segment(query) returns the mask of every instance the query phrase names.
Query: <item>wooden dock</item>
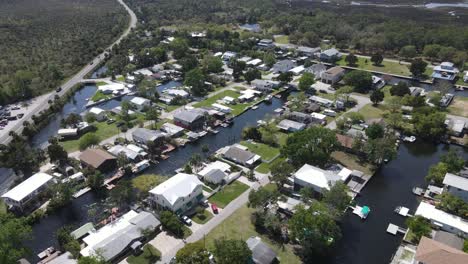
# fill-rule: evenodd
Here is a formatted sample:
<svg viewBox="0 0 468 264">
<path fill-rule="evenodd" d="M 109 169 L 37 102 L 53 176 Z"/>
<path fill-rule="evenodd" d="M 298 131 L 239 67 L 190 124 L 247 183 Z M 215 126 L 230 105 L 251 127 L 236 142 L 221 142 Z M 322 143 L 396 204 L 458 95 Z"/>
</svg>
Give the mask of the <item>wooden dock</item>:
<svg viewBox="0 0 468 264">
<path fill-rule="evenodd" d="M 391 234 L 394 235 L 398 234 L 399 233 L 404 234 L 402 235 L 406 234 L 407 230 L 408 229 L 405 229 L 391 223 L 390 222 L 389 226 L 388 226 L 386 231 Z"/>
</svg>

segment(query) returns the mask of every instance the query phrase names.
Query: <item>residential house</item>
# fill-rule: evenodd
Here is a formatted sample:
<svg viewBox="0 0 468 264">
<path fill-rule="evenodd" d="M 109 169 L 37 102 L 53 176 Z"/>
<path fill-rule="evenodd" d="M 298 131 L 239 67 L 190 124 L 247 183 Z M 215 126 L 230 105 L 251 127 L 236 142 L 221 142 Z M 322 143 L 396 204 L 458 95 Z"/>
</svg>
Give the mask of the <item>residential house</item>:
<svg viewBox="0 0 468 264">
<path fill-rule="evenodd" d="M 235 52 L 227 51 L 220 57 L 225 61 L 230 61 L 232 59 L 237 57 L 237 53 Z"/>
<path fill-rule="evenodd" d="M 224 162 L 219 161 L 215 161 L 206 165 L 202 170 L 197 173 L 197 175 L 205 181 L 208 182 L 215 184 L 221 184 L 226 178 L 230 172 L 231 166 L 228 164 Z"/>
<path fill-rule="evenodd" d="M 464 243 L 464 239 L 461 238 L 451 233 L 438 230 L 440 231 L 435 231 L 433 236 L 432 239 L 436 241 L 444 244 L 456 249 L 461 250 L 463 249 Z"/>
<path fill-rule="evenodd" d="M 224 158 L 231 161 L 246 167 L 253 167 L 261 158 L 260 156 L 255 154 L 255 153 L 250 152 L 246 147 L 237 144 L 227 148 L 227 149 L 223 154 L 223 158 Z"/>
<path fill-rule="evenodd" d="M 251 82 L 251 85 L 257 90 L 262 92 L 269 93 L 274 89 L 278 87 L 279 87 L 280 83 L 276 81 L 266 80 L 256 79 Z"/>
<path fill-rule="evenodd" d="M 237 100 L 242 103 L 246 102 L 250 102 L 252 101 L 258 96 L 262 94 L 262 92 L 257 90 L 249 89 L 245 89 L 247 90 L 243 90 L 240 92 L 241 94 L 242 95 L 238 97 Z"/>
<path fill-rule="evenodd" d="M 89 111 L 89 113 L 94 115 L 95 116 L 97 121 L 102 121 L 106 119 L 106 111 L 98 107 L 92 107 Z"/>
<path fill-rule="evenodd" d="M 449 105 L 453 99 L 455 95 L 448 93 L 444 95 L 443 95 L 440 101 L 440 106 L 445 107 L 449 106 Z"/>
<path fill-rule="evenodd" d="M 450 194 L 462 199 L 466 202 L 468 202 L 468 178 L 466 178 L 450 173 L 446 173 L 443 182 L 444 187 L 444 191 L 450 193 Z"/>
<path fill-rule="evenodd" d="M 85 247 L 81 249 L 80 254 L 85 257 L 90 256 L 98 256 L 103 258 L 106 263 L 113 263 L 129 251 L 138 252 L 141 248 L 143 244 L 142 243 L 146 238 L 143 230 L 150 230 L 155 232 L 160 228 L 161 224 L 157 218 L 151 213 L 144 211 L 138 213 L 132 210 L 112 222 L 99 229 L 89 232 L 89 235 L 83 238 Z"/>
<path fill-rule="evenodd" d="M 409 87 L 410 92 L 411 96 L 417 97 L 418 96 L 425 96 L 425 90 L 423 88 L 419 87 Z"/>
<path fill-rule="evenodd" d="M 324 125 L 326 124 L 326 118 L 327 116 L 323 114 L 319 113 L 311 113 L 310 115 L 312 119 L 312 122 L 313 124 Z"/>
<path fill-rule="evenodd" d="M 309 97 L 309 100 L 322 106 L 327 107 L 332 107 L 334 103 L 332 100 L 328 100 L 328 99 L 313 95 L 314 96 Z"/>
<path fill-rule="evenodd" d="M 129 144 L 125 147 L 127 148 L 137 153 L 138 153 L 141 158 L 146 158 L 148 154 L 143 148 L 138 146 L 134 144 Z"/>
<path fill-rule="evenodd" d="M 272 68 L 272 72 L 275 73 L 283 73 L 287 72 L 296 67 L 296 63 L 294 61 L 290 60 L 282 60 L 275 63 Z"/>
<path fill-rule="evenodd" d="M 186 91 L 182 89 L 168 89 L 163 92 L 170 96 L 175 97 L 177 96 L 182 98 L 185 99 L 189 98 L 190 96 L 190 94 Z"/>
<path fill-rule="evenodd" d="M 284 119 L 277 124 L 277 128 L 278 128 L 287 132 L 294 132 L 303 130 L 306 128 L 306 124 L 302 123 L 287 119 Z"/>
<path fill-rule="evenodd" d="M 468 263 L 468 254 L 460 250 L 430 238 L 424 236 L 420 239 L 415 256 L 415 264 L 464 264 Z"/>
<path fill-rule="evenodd" d="M 30 202 L 35 201 L 35 198 L 46 190 L 48 186 L 54 183 L 53 176 L 45 173 L 40 172 L 35 174 L 28 178 L 18 185 L 14 187 L 7 192 L 1 196 L 6 205 L 15 209 L 23 210 Z"/>
<path fill-rule="evenodd" d="M 296 111 L 291 111 L 293 112 L 285 112 L 284 115 L 287 119 L 302 123 L 307 124 L 308 124 L 313 121 L 311 120 L 313 119 L 311 115 L 304 113 Z"/>
<path fill-rule="evenodd" d="M 98 170 L 102 172 L 107 172 L 111 170 L 115 169 L 116 165 L 117 165 L 116 161 L 116 157 L 101 149 L 87 149 L 80 154 L 79 158 L 83 166 L 92 168 Z"/>
<path fill-rule="evenodd" d="M 321 81 L 325 83 L 333 85 L 341 80 L 345 74 L 345 70 L 342 68 L 338 66 L 335 66 L 322 73 L 321 77 Z"/>
<path fill-rule="evenodd" d="M 327 69 L 327 68 L 324 64 L 318 63 L 319 64 L 315 64 L 307 68 L 305 68 L 304 72 L 312 73 L 315 77 L 315 79 L 320 79 L 322 75 L 322 73 L 326 71 Z"/>
<path fill-rule="evenodd" d="M 133 72 L 134 75 L 149 76 L 150 76 L 154 73 L 152 71 L 146 68 L 142 68 L 144 69 L 139 69 Z"/>
<path fill-rule="evenodd" d="M 132 137 L 133 141 L 137 142 L 137 143 L 145 145 L 149 142 L 151 142 L 159 145 L 163 144 L 164 141 L 166 137 L 164 133 L 158 130 L 152 130 L 144 128 L 137 128 L 136 130 L 132 132 Z"/>
<path fill-rule="evenodd" d="M 224 96 L 226 97 L 222 98 L 222 102 L 225 104 L 235 105 L 236 103 L 236 98 L 235 98 L 228 96 Z"/>
<path fill-rule="evenodd" d="M 320 105 L 319 105 L 316 103 L 311 102 L 307 104 L 304 110 L 307 113 L 319 112 L 321 109 Z"/>
<path fill-rule="evenodd" d="M 350 170 L 346 168 L 341 169 L 339 172 L 320 169 L 320 168 L 308 164 L 304 164 L 299 170 L 295 172 L 293 176 L 294 182 L 294 189 L 298 190 L 304 187 L 310 188 L 318 195 L 322 194 L 323 190 L 329 190 L 335 183 L 339 181 L 346 182 L 351 174 Z"/>
<path fill-rule="evenodd" d="M 184 128 L 174 124 L 169 123 L 165 123 L 161 126 L 160 130 L 166 133 L 171 137 L 175 138 L 176 137 L 182 136 L 184 131 Z"/>
<path fill-rule="evenodd" d="M 183 128 L 191 130 L 197 130 L 202 129 L 205 123 L 206 119 L 204 114 L 198 110 L 192 109 L 186 110 L 188 109 L 182 109 L 184 110 L 177 111 L 173 116 L 174 124 Z"/>
<path fill-rule="evenodd" d="M 320 52 L 320 47 L 316 47 L 314 48 L 303 46 L 298 46 L 296 50 L 300 55 L 304 56 L 311 57 L 315 56 L 315 54 Z"/>
<path fill-rule="evenodd" d="M 274 44 L 272 39 L 262 39 L 257 43 L 257 47 L 258 46 L 262 48 L 270 48 L 274 47 Z"/>
<path fill-rule="evenodd" d="M 298 75 L 302 74 L 304 72 L 305 68 L 303 65 L 302 65 L 295 67 L 292 69 L 288 71 L 291 72 L 295 75 L 297 76 Z"/>
<path fill-rule="evenodd" d="M 451 135 L 457 137 L 463 137 L 466 124 L 464 120 L 460 119 L 451 119 L 453 118 L 445 120 L 445 123 L 447 126 Z"/>
<path fill-rule="evenodd" d="M 226 114 L 230 113 L 232 110 L 231 108 L 217 103 L 213 103 L 215 104 L 212 104 L 212 107 L 216 110 L 222 112 Z"/>
<path fill-rule="evenodd" d="M 422 201 L 416 210 L 415 215 L 419 215 L 429 220 L 432 224 L 440 229 L 460 236 L 468 239 L 468 222 L 460 217 L 450 214 L 437 208 L 433 205 L 424 201 Z"/>
<path fill-rule="evenodd" d="M 116 145 L 107 150 L 109 151 L 108 152 L 117 157 L 122 154 L 126 157 L 128 161 L 132 162 L 136 162 L 140 160 L 140 156 L 138 152 L 132 150 L 124 146 L 120 145 Z"/>
<path fill-rule="evenodd" d="M 249 61 L 245 64 L 249 67 L 250 65 L 250 67 L 254 67 L 259 66 L 262 62 L 262 60 L 260 59 L 253 59 Z"/>
<path fill-rule="evenodd" d="M 349 136 L 340 134 L 336 134 L 337 141 L 339 142 L 341 146 L 339 147 L 343 150 L 347 152 L 353 152 L 354 138 Z"/>
<path fill-rule="evenodd" d="M 322 51 L 320 54 L 320 60 L 323 61 L 330 62 L 334 62 L 338 60 L 342 57 L 342 55 L 337 49 L 333 48 Z"/>
<path fill-rule="evenodd" d="M 437 79 L 449 81 L 454 81 L 454 80 L 457 76 L 459 72 L 458 68 L 454 67 L 454 64 L 450 62 L 443 62 L 439 65 L 434 67 L 433 70 L 432 78 Z"/>
<path fill-rule="evenodd" d="M 148 99 L 141 97 L 133 97 L 130 101 L 130 103 L 136 107 L 139 111 L 143 110 L 146 107 L 150 107 L 151 105 L 151 101 Z"/>
<path fill-rule="evenodd" d="M 277 258 L 277 254 L 267 245 L 263 242 L 262 242 L 260 237 L 251 237 L 246 241 L 247 245 L 252 252 L 252 262 L 256 264 L 268 264 L 279 263 L 278 259 Z"/>
<path fill-rule="evenodd" d="M 380 89 L 384 87 L 386 83 L 383 79 L 377 76 L 373 75 L 372 76 L 372 87 L 375 89 Z"/>
<path fill-rule="evenodd" d="M 199 204 L 200 201 L 204 198 L 202 193 L 203 185 L 201 181 L 195 175 L 182 173 L 178 173 L 149 191 L 151 203 L 159 210 L 169 210 L 179 215 L 181 215 L 188 210 Z"/>
</svg>

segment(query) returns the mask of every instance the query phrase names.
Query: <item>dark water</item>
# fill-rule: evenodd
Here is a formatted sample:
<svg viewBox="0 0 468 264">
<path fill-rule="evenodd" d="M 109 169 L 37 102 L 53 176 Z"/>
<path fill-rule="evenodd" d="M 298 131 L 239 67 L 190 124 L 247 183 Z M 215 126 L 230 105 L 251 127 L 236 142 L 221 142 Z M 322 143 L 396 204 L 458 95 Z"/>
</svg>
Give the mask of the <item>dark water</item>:
<svg viewBox="0 0 468 264">
<path fill-rule="evenodd" d="M 356 201 L 360 205 L 367 205 L 372 209 L 369 217 L 364 221 L 351 213 L 346 216 L 342 224 L 343 237 L 336 251 L 336 255 L 331 263 L 338 264 L 388 263 L 395 252 L 402 239 L 401 235 L 394 236 L 386 233 L 387 225 L 391 223 L 404 227 L 405 219 L 392 211 L 398 206 L 404 206 L 410 209 L 410 213 L 414 213 L 419 203 L 416 196 L 412 194 L 412 186 L 426 187 L 424 179 L 430 166 L 438 162 L 441 155 L 445 154 L 449 149 L 447 145 L 435 145 L 428 143 L 417 142 L 412 144 L 402 144 L 398 152 L 398 158 L 385 165 L 370 181 Z M 461 147 L 451 146 L 450 148 L 462 151 L 464 158 L 468 160 L 468 152 Z"/>
<path fill-rule="evenodd" d="M 94 78 L 98 78 L 102 77 L 100 75 L 107 72 L 108 69 L 107 66 L 103 66 L 99 68 L 91 75 L 91 78 L 96 79 Z"/>
<path fill-rule="evenodd" d="M 155 87 L 156 91 L 161 94 L 164 90 L 165 90 L 182 86 L 182 83 L 177 81 L 169 81 L 169 82 L 159 85 Z"/>
</svg>

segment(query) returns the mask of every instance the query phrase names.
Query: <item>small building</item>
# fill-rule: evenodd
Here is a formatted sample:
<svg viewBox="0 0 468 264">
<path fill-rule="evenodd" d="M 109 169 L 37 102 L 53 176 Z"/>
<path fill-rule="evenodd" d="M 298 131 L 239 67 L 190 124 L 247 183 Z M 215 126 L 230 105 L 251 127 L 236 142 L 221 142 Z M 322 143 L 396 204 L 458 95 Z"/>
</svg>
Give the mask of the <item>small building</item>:
<svg viewBox="0 0 468 264">
<path fill-rule="evenodd" d="M 287 119 L 283 119 L 283 120 L 279 122 L 277 126 L 278 128 L 287 132 L 295 132 L 300 131 L 305 129 L 306 125 L 307 124 L 302 123 Z"/>
<path fill-rule="evenodd" d="M 236 99 L 232 97 L 228 96 L 224 96 L 226 97 L 222 98 L 222 102 L 225 104 L 229 104 L 232 105 L 236 104 Z"/>
<path fill-rule="evenodd" d="M 219 161 L 215 161 L 206 165 L 202 170 L 197 173 L 197 175 L 203 179 L 205 181 L 215 184 L 219 184 L 223 182 L 226 178 L 230 172 L 231 166 L 228 164 L 224 162 Z"/>
<path fill-rule="evenodd" d="M 386 84 L 386 82 L 381 78 L 377 76 L 373 75 L 372 76 L 372 87 L 375 89 L 379 89 L 383 88 Z"/>
<path fill-rule="evenodd" d="M 244 166 L 249 167 L 249 168 L 254 166 L 261 158 L 260 156 L 247 150 L 247 148 L 236 144 L 227 148 L 227 149 L 223 154 L 223 158 Z"/>
<path fill-rule="evenodd" d="M 220 57 L 225 61 L 230 61 L 232 59 L 237 57 L 237 53 L 235 52 L 227 51 Z"/>
<path fill-rule="evenodd" d="M 291 72 L 295 75 L 297 76 L 298 75 L 302 74 L 304 72 L 305 68 L 303 65 L 302 65 L 295 67 L 292 69 L 288 71 Z"/>
<path fill-rule="evenodd" d="M 321 81 L 325 83 L 333 85 L 341 80 L 345 74 L 345 70 L 342 68 L 338 66 L 335 66 L 322 73 L 321 77 Z"/>
<path fill-rule="evenodd" d="M 161 225 L 160 221 L 151 213 L 144 211 L 138 213 L 132 210 L 119 218 L 106 225 L 98 230 L 90 232 L 89 235 L 83 238 L 85 246 L 79 253 L 83 256 L 101 256 L 106 263 L 112 263 L 124 255 L 130 250 L 137 251 L 141 250 L 142 242 L 146 239 L 142 230 L 150 230 L 154 232 L 157 232 Z"/>
<path fill-rule="evenodd" d="M 334 102 L 332 100 L 328 100 L 328 99 L 313 95 L 314 96 L 309 97 L 309 99 L 310 101 L 318 104 L 325 107 L 332 107 Z"/>
<path fill-rule="evenodd" d="M 95 116 L 97 121 L 102 121 L 106 119 L 106 112 L 105 110 L 98 107 L 92 107 L 89 111 L 89 113 L 94 115 Z"/>
<path fill-rule="evenodd" d="M 132 137 L 133 141 L 137 142 L 137 143 L 145 145 L 149 142 L 151 142 L 160 145 L 163 143 L 166 137 L 164 133 L 158 130 L 152 130 L 144 128 L 137 128 L 136 130 L 132 132 Z"/>
<path fill-rule="evenodd" d="M 454 67 L 454 64 L 450 62 L 443 62 L 439 65 L 434 67 L 433 70 L 432 78 L 437 79 L 449 81 L 454 81 L 457 76 L 459 72 L 458 68 Z"/>
<path fill-rule="evenodd" d="M 429 203 L 422 201 L 416 210 L 415 215 L 419 215 L 429 220 L 432 224 L 440 229 L 460 236 L 466 238 L 468 237 L 468 223 L 460 217 L 453 215 L 438 209 L 433 205 Z"/>
<path fill-rule="evenodd" d="M 449 193 L 465 201 L 466 202 L 468 202 L 468 178 L 466 178 L 450 173 L 446 173 L 443 182 L 444 187 L 444 191 Z"/>
<path fill-rule="evenodd" d="M 345 135 L 340 134 L 336 134 L 337 141 L 340 143 L 341 147 L 343 150 L 348 152 L 352 150 L 353 148 L 355 138 Z"/>
<path fill-rule="evenodd" d="M 266 264 L 279 263 L 278 259 L 277 258 L 277 254 L 267 245 L 261 241 L 261 238 L 257 237 L 251 237 L 246 241 L 247 245 L 252 252 L 252 259 L 253 263 L 258 264 Z"/>
<path fill-rule="evenodd" d="M 340 59 L 341 59 L 342 55 L 337 49 L 333 48 L 320 52 L 320 60 L 323 61 L 330 62 L 334 62 Z"/>
<path fill-rule="evenodd" d="M 266 80 L 256 79 L 251 82 L 251 85 L 257 90 L 262 92 L 269 93 L 274 89 L 278 88 L 280 84 L 280 83 L 276 81 Z"/>
<path fill-rule="evenodd" d="M 262 48 L 270 48 L 274 47 L 274 44 L 272 39 L 262 39 L 257 43 L 257 47 L 258 46 Z"/>
<path fill-rule="evenodd" d="M 290 60 L 282 60 L 277 62 L 276 62 L 272 68 L 272 72 L 275 73 L 283 73 L 287 72 L 296 67 L 296 63 L 294 61 Z"/>
<path fill-rule="evenodd" d="M 159 210 L 169 210 L 179 215 L 181 215 L 188 210 L 199 204 L 200 201 L 204 198 L 202 193 L 203 185 L 195 175 L 182 173 L 178 173 L 149 191 L 151 203 Z"/>
<path fill-rule="evenodd" d="M 182 89 L 168 89 L 163 92 L 170 96 L 175 97 L 177 96 L 182 98 L 186 99 L 190 97 L 190 94 L 186 91 Z"/>
<path fill-rule="evenodd" d="M 434 235 L 433 236 L 433 240 L 444 244 L 456 249 L 461 250 L 463 249 L 464 243 L 464 239 L 461 238 L 451 233 L 438 230 L 440 231 L 435 231 Z"/>
<path fill-rule="evenodd" d="M 146 68 L 143 68 L 141 69 L 136 70 L 132 73 L 135 75 L 147 76 L 151 76 L 153 73 L 152 71 Z"/>
<path fill-rule="evenodd" d="M 130 101 L 130 103 L 136 107 L 139 111 L 143 110 L 146 107 L 150 107 L 151 105 L 151 101 L 148 99 L 141 97 L 133 97 Z"/>
<path fill-rule="evenodd" d="M 304 46 L 300 46 L 296 49 L 299 54 L 304 56 L 311 57 L 315 56 L 315 54 L 320 52 L 320 47 L 317 47 L 313 48 Z"/>
<path fill-rule="evenodd" d="M 327 69 L 327 68 L 324 64 L 320 63 L 316 64 L 315 64 L 309 67 L 304 69 L 304 72 L 312 73 L 315 77 L 315 79 L 320 79 L 322 75 L 322 73 L 326 71 Z"/>
<path fill-rule="evenodd" d="M 457 137 L 463 137 L 466 124 L 464 120 L 460 119 L 447 119 L 445 122 L 449 130 L 449 133 L 454 136 Z"/>
<path fill-rule="evenodd" d="M 79 131 L 78 128 L 63 128 L 58 130 L 57 135 L 62 138 L 70 138 L 75 137 L 77 136 Z"/>
<path fill-rule="evenodd" d="M 14 187 L 7 192 L 1 196 L 5 203 L 7 205 L 13 208 L 23 210 L 30 202 L 34 201 L 36 197 L 47 189 L 53 182 L 53 176 L 45 173 L 40 172 L 35 174 L 28 178 L 18 185 Z"/>
<path fill-rule="evenodd" d="M 253 59 L 249 61 L 245 64 L 248 66 L 254 67 L 259 66 L 262 62 L 262 60 L 260 59 Z"/>
<path fill-rule="evenodd" d="M 165 123 L 161 126 L 160 130 L 166 133 L 171 137 L 178 137 L 183 135 L 184 129 L 183 127 L 178 126 L 174 124 L 169 123 Z"/>
<path fill-rule="evenodd" d="M 117 165 L 115 157 L 107 152 L 101 149 L 86 149 L 79 157 L 80 160 L 82 165 L 88 167 L 98 170 L 102 172 L 107 172 L 111 170 L 115 169 L 116 165 Z"/>
<path fill-rule="evenodd" d="M 416 251 L 414 263 L 429 264 L 463 264 L 468 263 L 468 254 L 460 250 L 430 238 L 423 236 L 420 240 Z"/>
<path fill-rule="evenodd" d="M 256 33 L 262 32 L 261 31 L 261 26 L 258 24 L 242 24 L 244 25 L 240 25 L 239 28 L 243 30 L 250 31 Z"/>
<path fill-rule="evenodd" d="M 454 97 L 454 95 L 449 93 L 448 93 L 444 95 L 443 95 L 440 101 L 440 106 L 444 107 L 448 107 L 452 101 Z"/>
<path fill-rule="evenodd" d="M 425 94 L 425 90 L 423 88 L 419 87 L 409 87 L 410 92 L 411 96 L 417 97 L 418 96 L 424 96 Z"/>
<path fill-rule="evenodd" d="M 296 111 L 288 112 L 290 111 L 286 112 L 285 111 L 284 115 L 287 119 L 295 121 L 301 123 L 307 124 L 311 123 L 313 118 L 311 115 L 304 113 Z"/>
<path fill-rule="evenodd" d="M 212 104 L 212 107 L 216 110 L 227 114 L 231 112 L 232 110 L 231 108 L 217 103 L 213 103 L 215 104 Z"/>
<path fill-rule="evenodd" d="M 326 123 L 326 118 L 327 116 L 323 114 L 319 113 L 311 113 L 310 115 L 312 118 L 314 124 L 318 124 L 322 125 Z"/>
<path fill-rule="evenodd" d="M 195 130 L 202 129 L 206 121 L 205 116 L 202 112 L 195 109 L 184 109 L 180 111 L 177 111 L 173 116 L 174 124 L 181 127 L 186 128 L 184 129 Z"/>
<path fill-rule="evenodd" d="M 342 173 L 336 173 L 332 171 L 324 170 L 314 166 L 308 164 L 304 164 L 299 170 L 295 172 L 293 176 L 294 182 L 294 189 L 298 190 L 304 187 L 312 188 L 317 194 L 321 194 L 324 190 L 328 190 L 338 181 L 346 181 L 350 174 L 343 174 L 347 176 L 345 177 L 341 176 Z M 347 168 L 342 169 L 349 171 Z"/>
<path fill-rule="evenodd" d="M 140 158 L 140 157 L 139 153 L 132 150 L 124 146 L 120 145 L 116 145 L 112 147 L 107 151 L 117 157 L 122 154 L 125 155 L 125 156 L 129 161 L 134 162 L 138 161 Z"/>
</svg>

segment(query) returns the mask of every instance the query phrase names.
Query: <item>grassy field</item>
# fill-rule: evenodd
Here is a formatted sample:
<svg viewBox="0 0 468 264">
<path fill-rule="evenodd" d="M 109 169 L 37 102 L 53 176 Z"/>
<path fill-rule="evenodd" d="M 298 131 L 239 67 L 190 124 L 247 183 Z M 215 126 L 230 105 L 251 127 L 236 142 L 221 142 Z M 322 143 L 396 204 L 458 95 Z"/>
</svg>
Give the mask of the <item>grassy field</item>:
<svg viewBox="0 0 468 264">
<path fill-rule="evenodd" d="M 221 190 L 211 197 L 210 196 L 209 201 L 210 203 L 214 203 L 219 207 L 223 208 L 228 205 L 231 201 L 235 199 L 249 188 L 248 186 L 238 181 L 234 181 Z"/>
<path fill-rule="evenodd" d="M 271 240 L 267 237 L 258 233 L 250 220 L 250 217 L 254 209 L 243 206 L 235 212 L 228 218 L 206 235 L 205 239 L 208 250 L 213 250 L 215 240 L 224 238 L 233 239 L 239 239 L 246 240 L 252 236 L 256 236 L 261 237 L 263 242 L 270 246 L 277 254 L 282 263 L 297 264 L 302 263 L 298 256 L 294 255 L 292 247 L 288 245 L 283 246 Z"/>
<path fill-rule="evenodd" d="M 124 82 L 125 81 L 125 77 L 121 75 L 122 76 L 119 76 L 115 79 L 118 81 Z"/>
<path fill-rule="evenodd" d="M 248 147 L 249 150 L 258 155 L 262 157 L 262 160 L 267 161 L 269 161 L 273 159 L 278 156 L 280 152 L 278 148 L 275 148 L 263 143 L 251 142 L 245 141 L 241 141 L 240 144 L 244 146 Z"/>
<path fill-rule="evenodd" d="M 374 173 L 375 169 L 371 164 L 363 163 L 360 161 L 356 155 L 351 154 L 340 151 L 336 151 L 332 153 L 332 158 L 336 160 L 348 168 L 355 170 L 358 170 L 366 174 L 371 175 Z"/>
<path fill-rule="evenodd" d="M 275 36 L 274 41 L 280 44 L 289 44 L 289 36 L 285 35 L 277 35 L 279 36 Z"/>
<path fill-rule="evenodd" d="M 456 96 L 453 101 L 447 109 L 448 109 L 449 113 L 455 115 L 459 116 L 468 117 L 468 98 L 466 97 L 464 97 Z"/>
<path fill-rule="evenodd" d="M 382 116 L 385 110 L 384 106 L 380 104 L 376 106 L 373 106 L 372 104 L 368 104 L 366 105 L 357 112 L 361 114 L 362 114 L 366 120 L 383 117 Z"/>
<path fill-rule="evenodd" d="M 143 251 L 140 255 L 136 256 L 132 255 L 127 258 L 127 262 L 130 264 L 151 264 L 155 263 L 160 260 L 161 256 L 161 252 L 151 245 L 147 244 L 143 247 Z"/>
<path fill-rule="evenodd" d="M 94 102 L 111 98 L 113 96 L 110 94 L 105 94 L 100 91 L 98 91 L 92 96 L 91 100 Z"/>
<path fill-rule="evenodd" d="M 255 168 L 255 172 L 256 171 L 260 173 L 266 174 L 270 172 L 270 165 L 267 163 L 262 162 L 262 163 Z"/>
<path fill-rule="evenodd" d="M 358 57 L 358 61 L 354 67 L 367 70 L 383 72 L 387 73 L 407 76 L 411 76 L 411 74 L 407 66 L 408 65 L 400 64 L 397 62 L 386 61 L 384 60 L 380 66 L 375 66 L 369 59 L 361 57 Z M 341 60 L 336 63 L 339 65 L 344 66 L 348 66 L 347 62 L 345 60 L 346 56 L 343 56 Z"/>
<path fill-rule="evenodd" d="M 6 213 L 7 212 L 7 208 L 5 203 L 2 201 L 4 200 L 0 200 L 0 214 Z"/>
<path fill-rule="evenodd" d="M 147 192 L 150 190 L 163 182 L 169 178 L 164 176 L 153 174 L 145 174 L 136 177 L 131 180 L 133 187 L 143 192 Z"/>
<path fill-rule="evenodd" d="M 198 214 L 197 214 L 193 217 L 192 218 L 193 221 L 199 224 L 204 224 L 210 220 L 214 216 L 208 210 L 204 210 L 202 213 Z"/>
<path fill-rule="evenodd" d="M 93 124 L 95 125 L 97 129 L 94 133 L 99 137 L 100 141 L 110 137 L 119 133 L 119 131 L 115 124 L 108 124 L 105 122 L 97 122 Z M 60 146 L 61 144 L 63 146 L 65 150 L 69 152 L 78 150 L 79 146 L 79 139 L 74 139 L 76 140 L 71 140 L 60 142 Z"/>
</svg>

